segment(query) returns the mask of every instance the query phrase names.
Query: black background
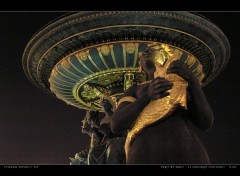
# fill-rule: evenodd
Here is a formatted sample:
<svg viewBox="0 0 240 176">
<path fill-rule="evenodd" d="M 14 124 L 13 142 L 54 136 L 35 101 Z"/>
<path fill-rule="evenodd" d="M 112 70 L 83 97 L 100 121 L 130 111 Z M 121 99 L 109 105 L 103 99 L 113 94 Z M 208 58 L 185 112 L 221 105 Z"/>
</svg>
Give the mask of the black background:
<svg viewBox="0 0 240 176">
<path fill-rule="evenodd" d="M 81 121 L 85 113 L 84 111 L 70 106 L 42 92 L 32 85 L 24 74 L 21 63 L 22 56 L 24 49 L 32 35 L 49 22 L 65 13 L 66 12 L 0 12 L 0 164 L 69 164 L 70 161 L 67 157 L 73 157 L 75 153 L 80 151 L 88 147 L 90 140 L 88 136 L 81 134 Z M 235 164 L 240 163 L 240 105 L 239 101 L 240 97 L 240 68 L 240 13 L 236 12 L 200 12 L 220 27 L 229 39 L 232 51 L 230 61 L 225 70 L 210 84 L 203 89 L 214 112 L 215 120 L 212 130 L 208 132 L 201 131 L 193 127 L 206 148 L 209 154 L 210 159 L 213 164 Z"/>
</svg>

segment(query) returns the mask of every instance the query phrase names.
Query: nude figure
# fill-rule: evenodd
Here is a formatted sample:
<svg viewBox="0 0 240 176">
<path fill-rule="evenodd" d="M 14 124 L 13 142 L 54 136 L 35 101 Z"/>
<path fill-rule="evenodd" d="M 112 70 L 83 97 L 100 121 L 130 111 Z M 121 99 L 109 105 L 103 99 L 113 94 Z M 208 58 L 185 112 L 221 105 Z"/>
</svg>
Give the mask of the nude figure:
<svg viewBox="0 0 240 176">
<path fill-rule="evenodd" d="M 171 63 L 167 70 L 167 74 L 177 74 L 188 83 L 187 92 L 187 110 L 180 105 L 167 117 L 154 123 L 151 125 L 143 129 L 134 139 L 129 149 L 126 163 L 129 164 L 208 164 L 210 163 L 208 155 L 204 147 L 196 135 L 187 124 L 191 122 L 198 128 L 202 130 L 209 130 L 212 126 L 214 117 L 210 106 L 203 92 L 199 82 L 186 64 L 178 60 Z M 153 100 L 160 99 L 169 95 L 168 90 L 172 89 L 173 84 L 164 78 L 160 77 L 154 78 L 154 73 L 156 70 L 156 66 L 151 58 L 152 49 L 148 48 L 141 59 L 142 70 L 146 73 L 148 83 L 136 86 L 133 86 L 126 90 L 124 97 L 131 97 L 136 100 L 131 102 L 125 101 L 120 103 L 112 116 L 111 130 L 115 133 L 120 133 L 127 130 L 130 130 L 141 112 Z"/>
</svg>

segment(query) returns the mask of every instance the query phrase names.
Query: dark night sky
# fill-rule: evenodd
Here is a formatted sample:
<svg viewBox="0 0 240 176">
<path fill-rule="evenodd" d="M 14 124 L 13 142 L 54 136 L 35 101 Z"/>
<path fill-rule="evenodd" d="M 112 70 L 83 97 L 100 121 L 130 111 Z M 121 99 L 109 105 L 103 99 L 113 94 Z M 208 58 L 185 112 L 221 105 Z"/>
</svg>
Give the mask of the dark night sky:
<svg viewBox="0 0 240 176">
<path fill-rule="evenodd" d="M 33 34 L 50 21 L 64 14 L 64 12 L 0 12 L 0 164 L 69 164 L 68 157 L 85 148 L 89 145 L 89 140 L 88 136 L 81 134 L 81 121 L 85 112 L 70 106 L 42 92 L 32 85 L 23 73 L 21 62 L 23 52 L 26 45 Z M 240 71 L 240 52 L 239 48 L 240 34 L 240 13 L 220 12 L 205 12 L 200 14 L 202 14 L 211 20 L 222 29 L 230 41 L 232 52 L 230 61 L 226 69 L 221 73 L 219 77 L 206 87 L 205 86 L 204 91 L 211 105 L 215 115 L 215 120 L 213 128 L 208 132 L 201 131 L 193 127 L 207 149 L 212 163 L 221 164 L 240 163 L 240 105 L 239 101 L 240 95 L 240 85 L 239 81 Z"/>
</svg>

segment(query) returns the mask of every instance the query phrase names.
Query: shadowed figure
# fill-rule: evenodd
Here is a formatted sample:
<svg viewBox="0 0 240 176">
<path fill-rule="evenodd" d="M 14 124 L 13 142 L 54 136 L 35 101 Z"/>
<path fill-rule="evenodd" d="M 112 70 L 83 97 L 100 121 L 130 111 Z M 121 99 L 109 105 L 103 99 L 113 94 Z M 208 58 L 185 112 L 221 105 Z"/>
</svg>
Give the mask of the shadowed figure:
<svg viewBox="0 0 240 176">
<path fill-rule="evenodd" d="M 100 115 L 98 111 L 87 111 L 86 114 L 85 119 L 84 119 L 86 124 L 84 126 L 83 124 L 82 132 L 87 134 L 91 136 L 91 140 L 89 150 L 87 161 L 87 164 L 105 164 L 106 160 L 105 151 L 105 147 L 104 134 L 103 134 L 99 131 L 100 125 L 99 125 L 101 120 L 103 117 L 104 116 Z"/>
<path fill-rule="evenodd" d="M 85 134 L 89 135 L 91 138 L 90 146 L 89 149 L 86 149 L 80 152 L 75 154 L 74 158 L 68 158 L 71 160 L 70 165 L 74 165 L 93 164 L 104 164 L 105 162 L 105 156 L 101 156 L 102 152 L 105 148 L 105 145 L 102 146 L 101 143 L 104 136 L 102 133 L 98 132 L 98 129 L 94 127 L 92 127 L 90 123 L 90 119 L 94 119 L 95 117 L 99 115 L 98 111 L 87 111 L 85 116 L 83 120 L 82 121 L 82 133 Z"/>
<path fill-rule="evenodd" d="M 91 141 L 89 153 L 88 158 L 88 164 L 124 164 L 125 162 L 125 153 L 124 149 L 125 137 L 122 133 L 117 135 L 111 132 L 111 117 L 113 113 L 112 108 L 113 108 L 111 103 L 106 99 L 102 99 L 104 100 L 100 103 L 104 111 L 105 115 L 101 114 L 97 111 L 88 111 L 85 118 L 88 123 L 91 127 Z M 88 134 L 89 133 L 86 129 L 86 126 L 83 131 Z"/>
<path fill-rule="evenodd" d="M 211 127 L 214 119 L 212 111 L 202 90 L 199 82 L 193 74 L 191 69 L 184 63 L 178 60 L 172 62 L 168 68 L 167 74 L 177 74 L 186 81 L 188 85 L 187 90 L 187 110 L 179 105 L 174 110 L 174 111 L 165 118 L 154 123 L 146 127 L 133 139 L 131 144 L 128 149 L 127 159 L 126 163 L 129 164 L 208 164 L 210 163 L 207 152 L 196 135 L 189 127 L 188 122 L 192 122 L 197 127 L 202 130 L 209 130 Z M 148 106 L 152 100 L 162 99 L 170 94 L 168 92 L 174 85 L 163 77 L 154 78 L 154 74 L 156 70 L 156 66 L 154 62 L 151 58 L 153 51 L 150 47 L 144 53 L 144 54 L 140 61 L 144 72 L 146 73 L 148 83 L 137 86 L 133 86 L 126 90 L 124 97 L 130 97 L 130 99 L 134 99 L 134 101 L 123 101 L 119 103 L 118 107 L 112 116 L 111 130 L 115 133 L 120 133 L 129 130 L 131 130 L 134 123 L 144 109 L 144 108 Z"/>
<path fill-rule="evenodd" d="M 111 122 L 112 118 L 111 117 L 113 114 L 113 107 L 109 100 L 107 99 L 103 99 L 103 102 L 102 100 L 101 105 L 104 111 L 106 116 L 102 119 L 100 126 L 101 126 L 102 133 L 105 134 L 106 138 L 106 164 L 125 164 L 126 160 L 125 159 L 125 153 L 124 148 L 126 132 L 118 134 L 116 134 L 112 133 L 111 128 Z"/>
</svg>

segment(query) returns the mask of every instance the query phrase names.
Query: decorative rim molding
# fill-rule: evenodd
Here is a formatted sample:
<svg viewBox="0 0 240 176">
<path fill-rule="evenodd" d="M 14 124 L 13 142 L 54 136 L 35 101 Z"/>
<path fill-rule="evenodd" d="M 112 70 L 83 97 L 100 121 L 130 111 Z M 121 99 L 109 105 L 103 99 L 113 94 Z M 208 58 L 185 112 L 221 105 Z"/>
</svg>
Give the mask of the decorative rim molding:
<svg viewBox="0 0 240 176">
<path fill-rule="evenodd" d="M 198 15 L 186 12 L 139 11 L 110 11 L 106 12 L 80 12 L 67 15 L 47 25 L 32 37 L 27 46 L 24 52 L 22 62 L 24 71 L 26 75 L 33 84 L 45 92 L 55 96 L 55 92 L 51 91 L 51 78 L 52 70 L 65 58 L 69 58 L 78 52 L 82 58 L 86 57 L 79 52 L 97 46 L 101 46 L 107 43 L 129 43 L 127 42 L 144 43 L 153 42 L 164 43 L 181 49 L 190 54 L 194 55 L 199 61 L 205 75 L 202 86 L 204 86 L 211 82 L 226 66 L 230 57 L 230 46 L 226 37 L 220 29 L 214 24 L 208 20 Z M 98 71 L 102 71 L 92 58 L 89 59 L 95 70 L 92 74 Z M 108 69 L 113 69 L 109 65 L 100 58 L 103 62 L 102 64 Z M 78 73 L 87 77 L 91 73 L 84 73 L 81 69 Z M 71 82 L 71 78 L 68 80 L 54 80 L 60 82 Z M 133 62 L 133 68 L 137 66 L 137 58 Z M 113 62 L 116 68 L 117 61 Z M 58 88 L 62 90 L 67 86 Z M 75 73 L 71 76 L 77 77 Z M 73 104 L 77 102 L 69 102 Z M 124 63 L 126 67 L 125 59 Z"/>
</svg>

